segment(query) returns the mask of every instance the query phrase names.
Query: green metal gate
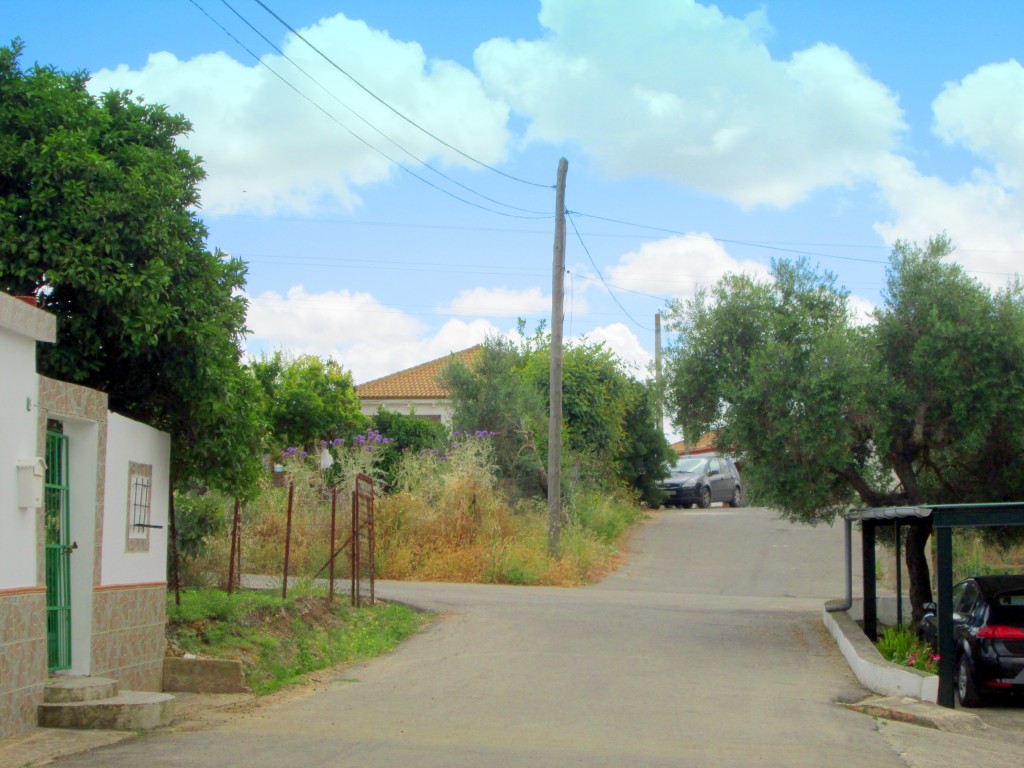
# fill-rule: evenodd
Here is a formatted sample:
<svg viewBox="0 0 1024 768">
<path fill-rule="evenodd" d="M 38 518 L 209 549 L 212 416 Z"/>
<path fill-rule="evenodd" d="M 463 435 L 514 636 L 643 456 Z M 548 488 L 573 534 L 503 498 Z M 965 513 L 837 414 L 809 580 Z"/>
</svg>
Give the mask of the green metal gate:
<svg viewBox="0 0 1024 768">
<path fill-rule="evenodd" d="M 71 609 L 70 576 L 69 510 L 68 455 L 68 437 L 58 431 L 47 431 L 46 436 L 45 529 L 45 564 L 46 574 L 48 669 L 52 671 L 69 669 L 71 665 Z"/>
</svg>

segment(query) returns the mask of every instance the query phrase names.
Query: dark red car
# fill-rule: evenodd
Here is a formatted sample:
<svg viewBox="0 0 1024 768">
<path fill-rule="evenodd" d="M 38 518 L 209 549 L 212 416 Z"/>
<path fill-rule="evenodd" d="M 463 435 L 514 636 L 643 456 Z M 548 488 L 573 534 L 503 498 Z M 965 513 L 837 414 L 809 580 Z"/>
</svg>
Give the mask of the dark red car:
<svg viewBox="0 0 1024 768">
<path fill-rule="evenodd" d="M 1024 575 L 995 575 L 969 578 L 957 584 L 952 592 L 954 635 L 957 653 L 954 663 L 956 690 L 960 703 L 966 707 L 979 706 L 986 698 L 999 694 L 1019 693 L 1024 691 Z M 935 603 L 925 605 L 926 613 L 921 622 L 922 638 L 935 645 L 937 641 L 937 623 Z"/>
</svg>

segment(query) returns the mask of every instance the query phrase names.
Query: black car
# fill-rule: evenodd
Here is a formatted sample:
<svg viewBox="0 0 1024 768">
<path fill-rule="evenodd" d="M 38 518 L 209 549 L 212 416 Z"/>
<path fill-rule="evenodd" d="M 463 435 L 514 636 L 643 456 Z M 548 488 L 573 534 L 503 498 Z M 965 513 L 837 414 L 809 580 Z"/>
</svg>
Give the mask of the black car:
<svg viewBox="0 0 1024 768">
<path fill-rule="evenodd" d="M 954 667 L 957 696 L 964 707 L 979 706 L 985 698 L 994 694 L 1018 693 L 1024 690 L 1024 576 L 998 575 L 969 578 L 957 584 L 952 591 L 954 636 L 956 644 Z M 937 622 L 935 604 L 925 605 L 926 613 L 921 622 L 922 638 L 934 645 L 937 641 Z"/>
<path fill-rule="evenodd" d="M 743 500 L 742 485 L 739 472 L 734 462 L 727 457 L 706 454 L 680 457 L 674 465 L 668 478 L 658 483 L 658 487 L 666 493 L 665 506 L 685 507 L 689 508 L 696 504 L 705 509 L 714 501 L 729 503 L 734 507 L 742 506 Z"/>
</svg>

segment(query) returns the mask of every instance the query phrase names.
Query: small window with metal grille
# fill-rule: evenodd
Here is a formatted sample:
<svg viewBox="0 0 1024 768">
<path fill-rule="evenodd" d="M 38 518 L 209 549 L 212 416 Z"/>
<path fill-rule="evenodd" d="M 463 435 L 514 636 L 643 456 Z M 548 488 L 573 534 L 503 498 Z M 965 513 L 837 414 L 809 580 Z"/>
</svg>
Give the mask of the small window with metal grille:
<svg viewBox="0 0 1024 768">
<path fill-rule="evenodd" d="M 151 518 L 152 465 L 129 462 L 129 476 L 127 510 L 127 551 L 149 551 L 149 533 L 152 526 Z"/>
</svg>

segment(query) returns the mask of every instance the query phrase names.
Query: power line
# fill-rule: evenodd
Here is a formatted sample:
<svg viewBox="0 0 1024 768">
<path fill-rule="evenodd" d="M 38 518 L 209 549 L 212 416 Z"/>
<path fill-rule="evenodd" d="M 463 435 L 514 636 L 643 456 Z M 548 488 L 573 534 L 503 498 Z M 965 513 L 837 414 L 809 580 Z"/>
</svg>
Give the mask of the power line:
<svg viewBox="0 0 1024 768">
<path fill-rule="evenodd" d="M 301 66 L 258 29 L 242 14 L 226 0 L 220 2 L 226 7 L 277 53 L 286 60 L 336 102 L 364 124 L 405 154 L 442 178 L 474 195 L 495 204 L 525 213 L 545 215 L 543 212 L 520 208 L 489 197 L 454 179 L 419 157 L 378 128 L 348 105 Z"/>
<path fill-rule="evenodd" d="M 437 136 L 410 118 L 380 97 L 330 58 L 308 40 L 297 30 L 277 14 L 262 0 L 255 0 L 264 10 L 328 63 L 332 67 L 338 71 L 371 97 L 396 115 L 434 140 L 472 162 L 484 168 L 511 180 L 531 186 L 549 189 L 554 189 L 553 185 L 534 182 L 520 178 L 500 170 L 472 156 Z"/>
<path fill-rule="evenodd" d="M 631 322 L 641 329 L 653 332 L 653 328 L 650 328 L 640 323 L 634 318 L 630 314 L 621 303 L 601 273 L 580 234 L 575 222 L 573 215 L 566 211 L 566 217 L 570 222 L 577 237 L 595 271 L 611 297 L 615 303 Z"/>
<path fill-rule="evenodd" d="M 529 219 L 538 219 L 551 218 L 551 215 L 538 212 L 534 215 L 520 215 L 496 210 L 465 199 L 424 178 L 360 136 L 304 93 L 271 67 L 214 18 L 194 0 L 188 0 L 193 5 L 258 62 L 290 89 L 339 126 L 355 139 L 403 171 L 430 187 L 464 204 L 492 213 L 510 218 Z M 515 207 L 501 203 L 497 203 L 510 208 Z M 481 197 L 486 197 L 475 192 Z"/>
</svg>

